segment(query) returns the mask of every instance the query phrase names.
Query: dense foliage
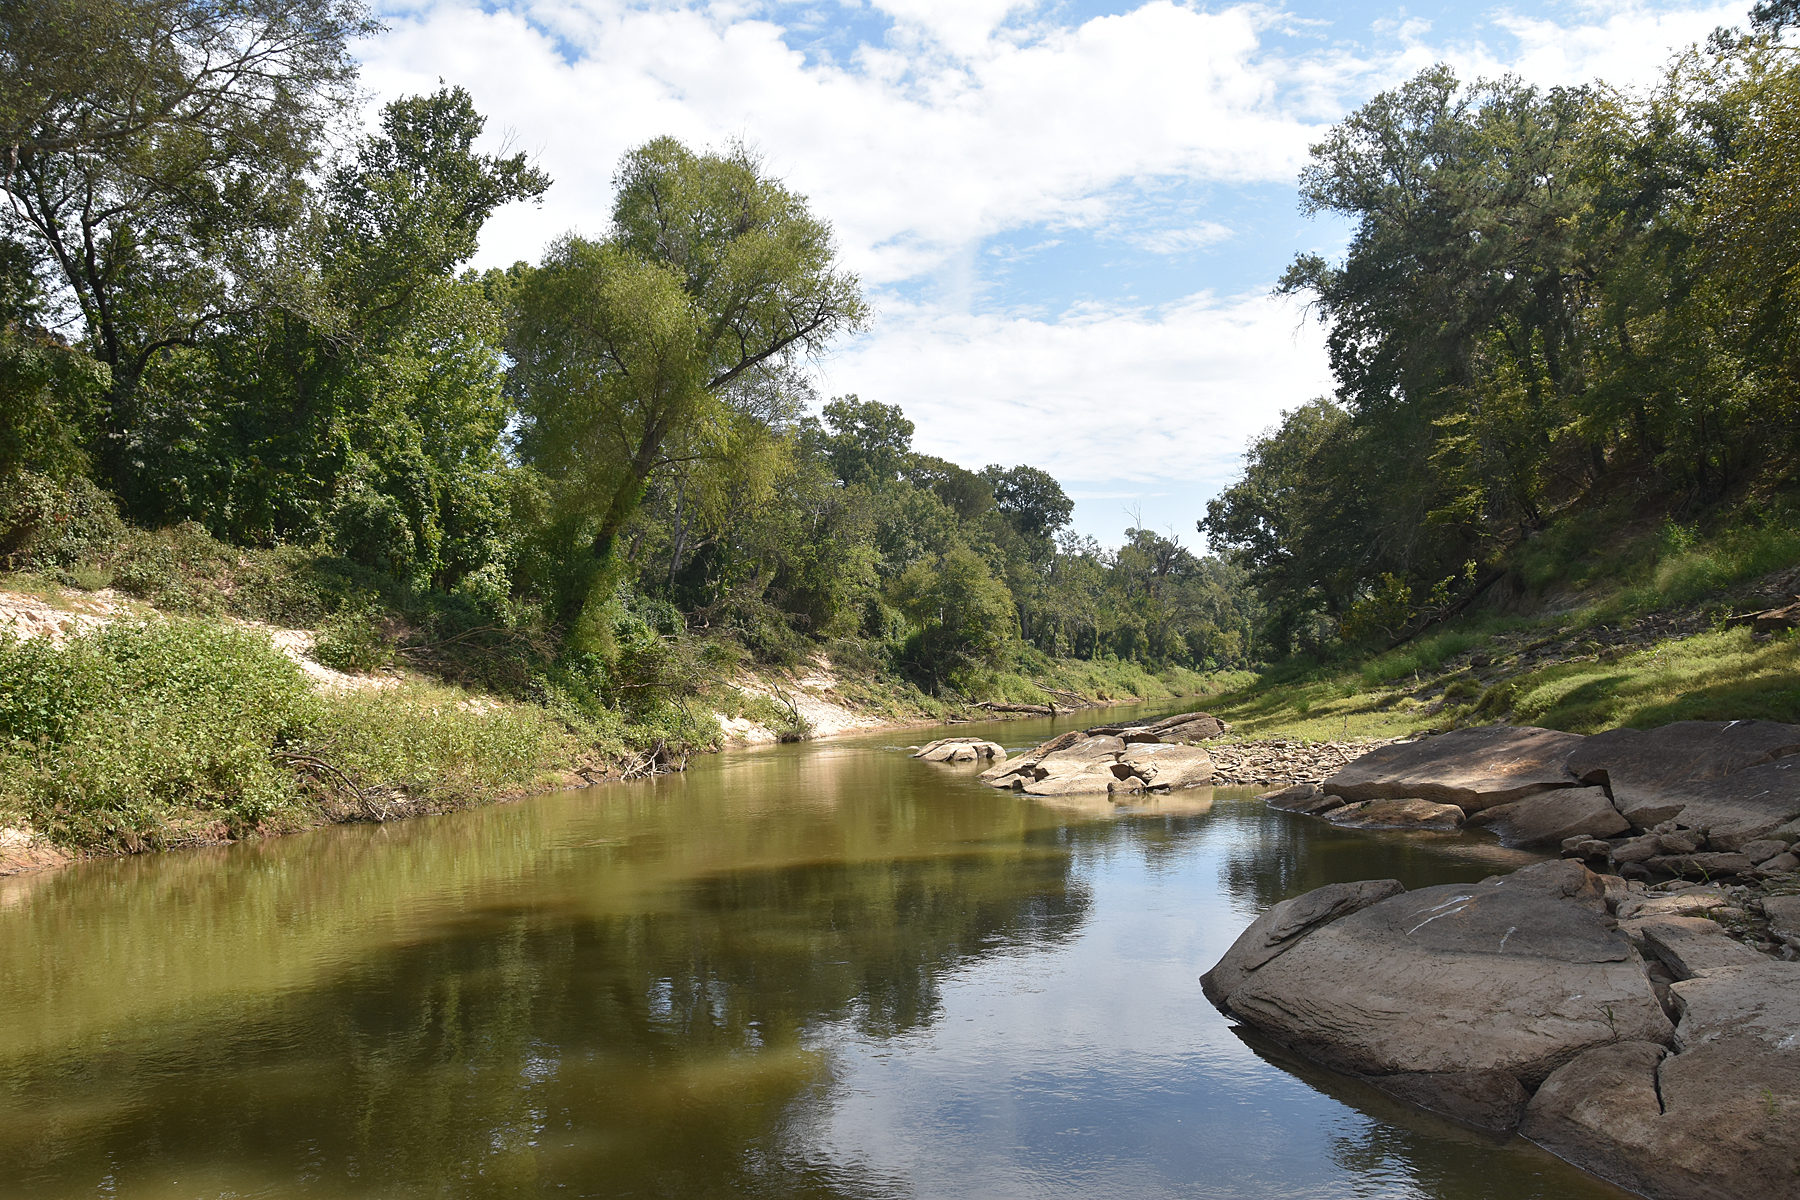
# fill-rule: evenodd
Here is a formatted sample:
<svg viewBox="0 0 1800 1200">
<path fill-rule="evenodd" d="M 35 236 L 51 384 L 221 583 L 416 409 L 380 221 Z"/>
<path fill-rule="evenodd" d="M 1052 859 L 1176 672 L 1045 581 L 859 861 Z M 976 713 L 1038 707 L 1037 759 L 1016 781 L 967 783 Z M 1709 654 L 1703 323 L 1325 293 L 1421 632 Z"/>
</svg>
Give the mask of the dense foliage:
<svg viewBox="0 0 1800 1200">
<path fill-rule="evenodd" d="M 1276 646 L 1397 639 L 1517 569 L 1533 543 L 1604 503 L 1627 502 L 1689 520 L 1724 506 L 1777 521 L 1795 445 L 1800 238 L 1791 183 L 1800 167 L 1800 63 L 1775 41 L 1724 35 L 1678 59 L 1659 88 L 1640 98 L 1601 85 L 1542 90 L 1510 78 L 1465 86 L 1440 66 L 1367 103 L 1318 144 L 1300 183 L 1305 209 L 1349 217 L 1355 234 L 1341 263 L 1305 254 L 1292 263 L 1280 290 L 1309 297 L 1326 329 L 1338 394 L 1299 407 L 1249 449 L 1244 478 L 1211 504 L 1200 529 L 1246 568 L 1269 608 L 1268 639 Z M 1779 28 L 1785 5 L 1759 7 L 1758 21 Z"/>
<path fill-rule="evenodd" d="M 701 152 L 662 137 L 628 152 L 618 169 L 610 228 L 552 240 L 539 261 L 483 274 L 466 269 L 492 212 L 539 199 L 552 182 L 522 154 L 478 151 L 485 120 L 458 87 L 390 102 L 365 136 L 333 141 L 357 95 L 349 42 L 372 28 L 358 0 L 50 0 L 1 4 L 0 123 L 8 143 L 0 221 L 0 557 L 87 589 L 109 585 L 178 613 L 221 613 L 316 629 L 318 657 L 344 669 L 375 670 L 397 661 L 527 698 L 624 742 L 705 740 L 686 699 L 729 676 L 745 655 L 791 666 L 825 650 L 856 671 L 902 676 L 930 693 L 1004 692 L 997 680 L 1046 655 L 1198 669 L 1246 659 L 1255 615 L 1235 568 L 1140 529 L 1116 552 L 1067 534 L 1072 504 L 1053 477 L 1028 465 L 971 470 L 912 450 L 912 425 L 897 408 L 848 396 L 820 403 L 805 365 L 868 317 L 858 281 L 839 262 L 830 225 L 741 145 Z M 108 642 L 78 652 L 101 663 Z"/>
</svg>

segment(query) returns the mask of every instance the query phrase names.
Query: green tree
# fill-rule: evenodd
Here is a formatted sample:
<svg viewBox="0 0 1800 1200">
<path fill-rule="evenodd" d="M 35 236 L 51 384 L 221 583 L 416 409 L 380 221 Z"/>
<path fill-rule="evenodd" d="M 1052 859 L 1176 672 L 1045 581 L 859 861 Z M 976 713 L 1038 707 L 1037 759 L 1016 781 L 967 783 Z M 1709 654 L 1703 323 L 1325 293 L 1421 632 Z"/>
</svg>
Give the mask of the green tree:
<svg viewBox="0 0 1800 1200">
<path fill-rule="evenodd" d="M 599 242 L 571 236 L 556 243 L 536 269 L 522 272 L 512 301 L 511 384 L 525 418 L 519 444 L 525 458 L 560 484 L 562 504 L 589 520 L 588 552 L 595 570 L 604 571 L 652 476 L 680 464 L 729 454 L 734 413 L 754 412 L 770 393 L 763 385 L 804 354 L 820 352 L 836 335 L 861 327 L 865 311 L 856 279 L 837 265 L 830 228 L 742 148 L 697 155 L 670 137 L 630 151 L 619 170 L 611 235 Z M 584 602 L 581 594 L 564 597 L 565 614 Z"/>
<path fill-rule="evenodd" d="M 0 6 L 6 65 L 0 72 L 0 116 L 8 151 L 4 174 L 7 232 L 41 246 L 58 285 L 52 299 L 83 326 L 86 348 L 110 369 L 110 388 L 91 446 L 103 479 L 131 505 L 151 504 L 157 483 L 142 457 L 146 408 L 138 386 L 157 355 L 195 342 L 227 319 L 264 309 L 278 296 L 295 296 L 285 239 L 300 219 L 325 124 L 349 102 L 355 67 L 347 42 L 371 29 L 355 0 L 13 0 Z"/>
</svg>

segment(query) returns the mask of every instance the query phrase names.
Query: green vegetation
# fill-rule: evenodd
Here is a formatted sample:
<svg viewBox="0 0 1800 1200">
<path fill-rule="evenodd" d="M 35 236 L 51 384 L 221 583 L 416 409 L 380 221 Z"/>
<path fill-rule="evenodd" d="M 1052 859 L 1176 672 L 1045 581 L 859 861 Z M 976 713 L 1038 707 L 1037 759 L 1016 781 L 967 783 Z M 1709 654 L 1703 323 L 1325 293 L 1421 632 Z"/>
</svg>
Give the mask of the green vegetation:
<svg viewBox="0 0 1800 1200">
<path fill-rule="evenodd" d="M 1441 65 L 1370 101 L 1321 140 L 1300 180 L 1304 209 L 1344 216 L 1356 231 L 1341 263 L 1306 254 L 1294 261 L 1280 290 L 1307 297 L 1326 329 L 1337 394 L 1299 407 L 1249 449 L 1243 479 L 1211 504 L 1200 528 L 1247 571 L 1269 616 L 1263 635 L 1276 653 L 1376 652 L 1480 601 L 1524 610 L 1549 591 L 1616 590 L 1621 574 L 1638 590 L 1616 596 L 1620 612 L 1692 600 L 1800 557 L 1795 501 L 1797 274 L 1800 252 L 1786 189 L 1800 156 L 1800 64 L 1773 37 L 1721 34 L 1676 60 L 1660 87 L 1641 97 L 1601 85 L 1543 90 L 1510 78 L 1465 86 Z M 1776 30 L 1789 19 L 1772 10 L 1757 18 Z"/>
<path fill-rule="evenodd" d="M 530 784 L 550 769 L 576 760 L 580 746 L 606 742 L 604 732 L 533 705 L 473 707 L 464 692 L 421 684 L 343 695 L 320 695 L 305 683 L 298 668 L 259 632 L 205 620 L 120 621 L 57 646 L 46 638 L 23 640 L 0 634 L 0 823 L 24 823 L 66 845 L 94 849 L 140 849 L 297 828 L 318 821 L 319 801 L 366 801 L 347 780 L 372 780 L 439 809 Z M 622 748 L 621 730 L 613 732 L 612 749 Z"/>
<path fill-rule="evenodd" d="M 1110 699 L 1194 690 L 1198 672 L 1249 661 L 1257 611 L 1236 567 L 1139 529 L 1116 554 L 1066 534 L 1072 504 L 1052 477 L 1028 465 L 970 469 L 912 451 L 912 425 L 895 406 L 813 394 L 805 362 L 867 320 L 859 281 L 840 264 L 830 224 L 741 145 L 698 151 L 665 136 L 630 151 L 620 163 L 609 229 L 550 241 L 537 262 L 479 274 L 465 268 L 492 213 L 540 200 L 552 181 L 524 155 L 476 151 L 486 121 L 458 86 L 390 102 L 366 135 L 335 140 L 358 97 L 351 43 L 372 28 L 358 0 L 264 0 L 226 7 L 166 0 L 50 0 L 0 11 L 9 57 L 0 70 L 0 119 L 9 153 L 0 218 L 0 563 L 10 590 L 112 592 L 179 620 L 77 638 L 65 648 L 7 644 L 7 669 L 79 680 L 54 735 L 28 723 L 10 732 L 0 785 L 12 816 L 73 845 L 118 847 L 294 825 L 323 804 L 370 809 L 374 792 L 445 802 L 522 783 L 549 764 L 674 760 L 719 741 L 712 711 L 747 712 L 787 735 L 806 732 L 793 706 L 738 696 L 730 681 L 747 668 L 772 677 L 830 656 L 850 697 L 899 718 L 945 715 L 977 700 L 1044 700 L 1040 684 Z M 371 694 L 315 696 L 234 620 L 310 630 L 321 663 L 409 681 Z M 230 678 L 259 682 L 232 708 Z M 134 731 L 98 749 L 110 726 Z"/>
</svg>

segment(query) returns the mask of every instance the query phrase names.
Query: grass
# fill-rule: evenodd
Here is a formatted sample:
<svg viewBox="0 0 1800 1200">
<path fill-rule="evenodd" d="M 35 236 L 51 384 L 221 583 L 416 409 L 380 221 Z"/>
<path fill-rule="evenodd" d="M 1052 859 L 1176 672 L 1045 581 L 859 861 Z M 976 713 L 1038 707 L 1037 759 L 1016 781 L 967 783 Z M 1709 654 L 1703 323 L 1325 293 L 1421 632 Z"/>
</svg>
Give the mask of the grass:
<svg viewBox="0 0 1800 1200">
<path fill-rule="evenodd" d="M 1490 710 L 1504 703 L 1514 721 L 1588 734 L 1616 726 L 1650 728 L 1676 721 L 1764 719 L 1800 724 L 1800 638 L 1790 631 L 1758 644 L 1744 627 L 1665 642 L 1609 661 L 1558 664 L 1529 672 L 1503 684 L 1506 692 L 1489 705 Z"/>
<path fill-rule="evenodd" d="M 449 687 L 420 682 L 375 692 L 317 693 L 261 631 L 201 619 L 119 621 L 56 646 L 48 640 L 0 636 L 0 823 L 24 825 L 64 846 L 89 851 L 131 851 L 301 828 L 326 819 L 325 802 L 342 798 L 342 780 L 398 791 L 433 808 L 455 807 L 521 788 L 587 754 L 623 746 L 627 730 L 601 731 L 591 720 L 547 706 L 497 704 Z M 331 772 L 295 765 L 324 762 Z"/>
</svg>

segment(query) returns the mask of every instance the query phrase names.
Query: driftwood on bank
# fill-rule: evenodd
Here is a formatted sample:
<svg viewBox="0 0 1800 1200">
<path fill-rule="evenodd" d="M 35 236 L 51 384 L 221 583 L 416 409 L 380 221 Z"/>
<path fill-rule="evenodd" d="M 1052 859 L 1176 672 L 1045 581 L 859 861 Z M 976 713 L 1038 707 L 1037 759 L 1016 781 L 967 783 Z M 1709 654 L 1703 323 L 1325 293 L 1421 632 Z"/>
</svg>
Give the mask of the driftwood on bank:
<svg viewBox="0 0 1800 1200">
<path fill-rule="evenodd" d="M 972 706 L 993 712 L 1008 713 L 1022 713 L 1040 715 L 1056 715 L 1058 710 L 1052 705 L 1017 704 L 1005 703 L 981 702 Z"/>
</svg>

